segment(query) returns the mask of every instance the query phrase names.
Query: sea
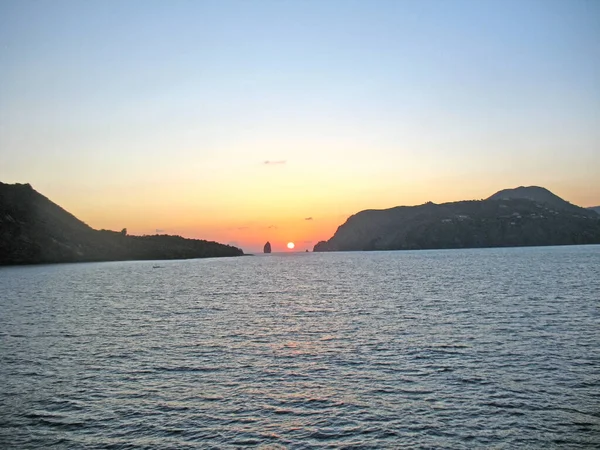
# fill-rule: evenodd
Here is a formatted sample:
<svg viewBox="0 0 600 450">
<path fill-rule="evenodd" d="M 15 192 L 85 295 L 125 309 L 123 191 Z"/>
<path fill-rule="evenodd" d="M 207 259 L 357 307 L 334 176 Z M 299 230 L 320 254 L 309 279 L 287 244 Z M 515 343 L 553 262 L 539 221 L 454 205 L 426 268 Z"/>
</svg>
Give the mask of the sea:
<svg viewBox="0 0 600 450">
<path fill-rule="evenodd" d="M 378 252 L 296 253 L 193 260 L 109 262 L 0 268 L 0 449 L 175 449 L 198 448 L 232 449 L 401 448 L 600 448 L 600 246 L 551 247 Z"/>
</svg>

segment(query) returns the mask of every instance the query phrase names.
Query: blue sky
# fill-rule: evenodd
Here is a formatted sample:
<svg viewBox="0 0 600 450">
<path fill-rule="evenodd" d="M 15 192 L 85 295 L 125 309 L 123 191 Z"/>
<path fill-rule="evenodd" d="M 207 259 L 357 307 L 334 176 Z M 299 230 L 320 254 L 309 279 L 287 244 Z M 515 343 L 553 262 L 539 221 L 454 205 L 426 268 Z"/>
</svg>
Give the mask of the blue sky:
<svg viewBox="0 0 600 450">
<path fill-rule="evenodd" d="M 212 199 L 190 198 L 180 208 L 202 208 L 208 203 L 247 204 L 277 189 L 302 217 L 316 215 L 310 205 L 344 215 L 365 208 L 484 197 L 503 187 L 540 183 L 577 204 L 600 204 L 600 4 L 597 0 L 487 1 L 204 1 L 1 1 L 0 13 L 0 181 L 29 182 L 50 197 L 98 222 L 101 217 L 116 217 L 150 190 L 164 202 L 186 191 L 215 191 Z M 265 173 L 264 160 L 287 161 Z M 248 215 L 238 221 L 259 220 Z"/>
</svg>

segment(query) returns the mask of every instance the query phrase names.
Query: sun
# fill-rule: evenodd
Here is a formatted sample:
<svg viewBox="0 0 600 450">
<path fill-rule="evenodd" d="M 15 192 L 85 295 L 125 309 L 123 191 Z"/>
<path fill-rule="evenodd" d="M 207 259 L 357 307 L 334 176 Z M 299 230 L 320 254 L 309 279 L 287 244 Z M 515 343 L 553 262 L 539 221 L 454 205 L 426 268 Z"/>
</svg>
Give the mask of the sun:
<svg viewBox="0 0 600 450">
<path fill-rule="evenodd" d="M 296 245 L 292 242 L 288 242 L 287 244 L 287 248 L 289 249 L 293 249 L 295 246 Z"/>
</svg>

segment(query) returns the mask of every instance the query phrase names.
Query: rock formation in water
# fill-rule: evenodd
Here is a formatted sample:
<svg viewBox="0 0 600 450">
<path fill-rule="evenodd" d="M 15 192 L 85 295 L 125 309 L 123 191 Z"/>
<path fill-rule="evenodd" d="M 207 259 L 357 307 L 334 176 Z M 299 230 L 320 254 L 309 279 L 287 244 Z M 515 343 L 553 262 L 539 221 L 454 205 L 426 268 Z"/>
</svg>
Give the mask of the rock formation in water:
<svg viewBox="0 0 600 450">
<path fill-rule="evenodd" d="M 519 187 L 498 192 L 484 201 L 463 201 L 441 204 L 428 203 L 411 207 L 403 206 L 382 210 L 364 210 L 350 217 L 339 227 L 331 239 L 316 244 L 313 251 L 389 250 L 521 246 L 566 245 L 573 244 L 600 244 L 600 216 L 593 211 L 567 202 L 544 188 L 536 187 Z"/>
<path fill-rule="evenodd" d="M 265 254 L 271 253 L 271 246 L 270 242 L 266 242 L 266 243 L 263 250 Z"/>
<path fill-rule="evenodd" d="M 8 184 L 0 183 L 0 265 L 95 261 L 167 259 L 180 259 L 244 255 L 243 251 L 235 247 L 204 240 L 187 239 L 177 236 L 160 235 L 150 236 L 130 236 L 124 228 L 121 232 L 93 229 L 36 191 L 28 184 Z"/>
</svg>

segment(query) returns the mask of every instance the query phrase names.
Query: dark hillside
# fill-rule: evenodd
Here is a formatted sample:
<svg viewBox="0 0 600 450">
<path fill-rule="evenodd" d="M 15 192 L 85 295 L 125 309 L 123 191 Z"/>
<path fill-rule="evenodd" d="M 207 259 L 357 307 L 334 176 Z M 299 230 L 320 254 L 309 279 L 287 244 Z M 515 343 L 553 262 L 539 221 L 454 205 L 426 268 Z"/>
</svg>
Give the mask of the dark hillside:
<svg viewBox="0 0 600 450">
<path fill-rule="evenodd" d="M 429 203 L 411 207 L 397 207 L 384 210 L 366 210 L 353 215 L 339 228 L 331 239 L 320 242 L 315 246 L 314 251 L 386 250 L 487 247 L 587 244 L 600 244 L 600 217 L 592 211 L 566 202 L 543 188 L 518 188 L 500 192 L 483 201 L 466 201 L 438 204 Z M 532 198 L 525 196 L 533 193 Z"/>
<path fill-rule="evenodd" d="M 581 207 L 571 204 L 543 187 L 533 186 L 526 187 L 522 186 L 512 189 L 505 189 L 498 192 L 489 197 L 487 200 L 506 200 L 523 199 L 533 201 L 557 208 L 564 209 L 579 210 Z"/>
<path fill-rule="evenodd" d="M 177 236 L 128 236 L 124 233 L 93 229 L 36 191 L 28 184 L 8 184 L 0 183 L 0 265 L 66 262 L 145 259 L 171 259 L 228 256 L 238 256 L 244 254 L 241 250 L 230 246 L 202 240 L 185 239 Z"/>
</svg>

